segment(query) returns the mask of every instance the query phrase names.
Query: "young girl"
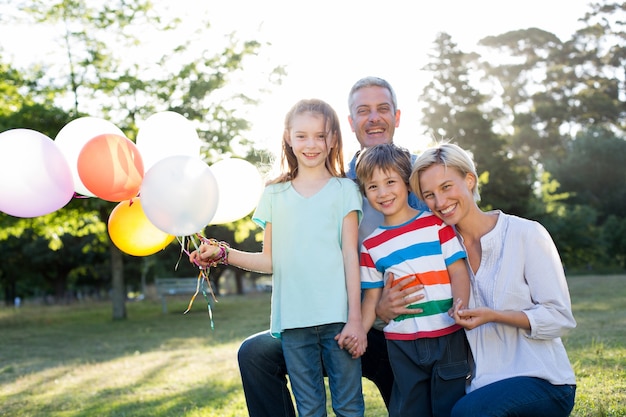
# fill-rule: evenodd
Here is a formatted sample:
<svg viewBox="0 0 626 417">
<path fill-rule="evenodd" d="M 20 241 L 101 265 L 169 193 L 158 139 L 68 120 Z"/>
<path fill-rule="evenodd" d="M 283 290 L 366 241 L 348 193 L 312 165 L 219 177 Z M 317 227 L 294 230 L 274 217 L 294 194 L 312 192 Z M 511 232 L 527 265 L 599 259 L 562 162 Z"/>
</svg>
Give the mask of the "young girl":
<svg viewBox="0 0 626 417">
<path fill-rule="evenodd" d="M 251 253 L 230 249 L 227 245 L 203 244 L 189 258 L 204 266 L 212 262 L 228 263 L 247 270 L 273 274 L 273 285 L 270 329 L 273 335 L 281 339 L 288 372 L 299 416 L 326 416 L 324 370 L 328 375 L 333 408 L 337 416 L 364 416 L 364 403 L 362 394 L 360 357 L 368 344 L 361 320 L 359 264 L 357 242 L 362 198 L 355 183 L 344 175 L 341 131 L 336 113 L 327 103 L 316 99 L 298 101 L 286 115 L 282 146 L 282 174 L 267 185 L 252 219 L 264 229 L 264 241 L 262 253 Z M 359 347 L 355 356 L 339 347 L 348 339 L 355 340 Z"/>
</svg>

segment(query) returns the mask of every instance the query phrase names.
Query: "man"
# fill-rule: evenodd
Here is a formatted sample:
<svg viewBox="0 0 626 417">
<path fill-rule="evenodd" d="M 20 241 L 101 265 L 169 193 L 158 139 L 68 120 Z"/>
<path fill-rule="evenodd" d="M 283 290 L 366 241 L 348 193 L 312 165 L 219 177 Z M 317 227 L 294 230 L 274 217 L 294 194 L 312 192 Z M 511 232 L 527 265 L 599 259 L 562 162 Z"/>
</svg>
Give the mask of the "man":
<svg viewBox="0 0 626 417">
<path fill-rule="evenodd" d="M 365 77 L 356 82 L 350 91 L 348 102 L 350 112 L 349 123 L 359 142 L 362 149 L 374 146 L 378 144 L 392 142 L 394 133 L 400 122 L 400 111 L 397 107 L 397 101 L 395 93 L 390 84 L 381 78 L 373 77 Z M 363 203 L 363 218 L 359 228 L 359 244 L 384 221 L 382 214 L 370 206 L 365 197 Z M 409 203 L 412 207 L 424 210 L 429 210 L 414 194 L 409 193 Z M 360 150 L 349 163 L 347 177 L 356 180 L 355 166 Z M 384 316 L 382 318 L 388 321 L 394 317 Z"/>
<path fill-rule="evenodd" d="M 287 373 L 280 339 L 273 338 L 268 330 L 251 336 L 242 343 L 238 352 L 238 358 L 243 387 L 250 417 L 275 417 L 284 416 L 291 417 L 296 415 L 287 384 Z M 366 77 L 356 82 L 350 91 L 348 101 L 350 114 L 349 123 L 362 149 L 381 143 L 391 142 L 395 129 L 399 126 L 400 116 L 395 93 L 387 81 L 376 77 Z M 383 322 L 379 322 L 368 332 L 368 346 L 366 352 L 361 358 L 363 376 L 371 380 L 379 389 L 386 405 L 388 406 L 393 384 L 393 375 L 389 364 L 385 338 L 382 329 Z M 405 297 L 419 290 L 420 285 L 407 289 L 386 287 L 376 310 L 377 315 L 385 322 L 401 314 L 408 314 L 412 311 L 405 308 L 406 303 Z M 359 245 L 363 238 L 371 233 L 382 221 L 382 214 L 371 208 L 364 198 L 362 222 L 359 227 Z M 358 155 L 358 151 L 349 165 L 347 176 L 355 180 L 355 166 Z M 409 202 L 414 207 L 427 210 L 412 193 Z"/>
</svg>

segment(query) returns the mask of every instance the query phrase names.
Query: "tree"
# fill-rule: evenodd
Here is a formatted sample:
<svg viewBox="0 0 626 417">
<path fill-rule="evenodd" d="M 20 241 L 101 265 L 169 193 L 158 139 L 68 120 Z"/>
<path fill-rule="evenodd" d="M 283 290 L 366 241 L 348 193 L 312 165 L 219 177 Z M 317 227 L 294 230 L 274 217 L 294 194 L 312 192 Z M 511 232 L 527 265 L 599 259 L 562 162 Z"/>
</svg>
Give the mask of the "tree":
<svg viewBox="0 0 626 417">
<path fill-rule="evenodd" d="M 505 146 L 506 142 L 494 132 L 492 119 L 482 110 L 488 99 L 471 85 L 472 76 L 467 65 L 477 58 L 473 55 L 461 52 L 448 34 L 443 33 L 438 35 L 430 62 L 424 68 L 433 74 L 432 80 L 424 89 L 420 97 L 423 107 L 423 123 L 432 135 L 452 140 L 473 154 L 481 180 L 482 206 L 489 207 L 496 207 L 510 213 L 522 215 L 527 212 L 533 178 L 530 167 L 514 157 Z"/>
<path fill-rule="evenodd" d="M 36 89 L 42 95 L 53 95 L 57 101 L 62 98 L 64 92 L 69 92 L 73 97 L 73 107 L 69 114 L 75 118 L 89 113 L 93 105 L 83 102 L 81 98 L 86 97 L 105 103 L 112 100 L 104 94 L 114 91 L 120 79 L 119 64 L 121 59 L 115 56 L 108 40 L 126 46 L 132 45 L 138 40 L 128 32 L 134 24 L 160 22 L 158 16 L 151 14 L 152 7 L 149 0 L 120 1 L 116 4 L 62 0 L 52 3 L 39 0 L 26 0 L 17 5 L 18 10 L 28 12 L 27 18 L 31 19 L 37 24 L 62 28 L 63 49 L 66 53 L 66 65 L 60 69 L 59 81 L 50 76 L 54 71 L 46 71 L 47 77 L 41 77 Z M 125 288 L 123 276 L 123 259 L 121 253 L 110 244 L 113 310 L 113 319 L 122 319 L 126 317 L 125 302 Z M 102 215 L 110 212 L 111 204 L 94 199 L 87 204 L 100 213 L 102 222 L 106 217 Z M 109 105 L 103 105 L 104 115 L 108 115 Z M 117 123 L 122 129 L 130 125 Z M 73 234 L 74 230 L 67 230 L 66 233 Z"/>
<path fill-rule="evenodd" d="M 603 254 L 604 245 L 598 243 L 597 237 L 599 229 L 595 224 L 597 216 L 597 211 L 586 205 L 576 205 L 568 203 L 571 194 L 562 191 L 559 182 L 551 176 L 550 172 L 545 171 L 541 174 L 540 199 L 533 202 L 532 218 L 540 222 L 550 233 L 556 244 L 565 267 L 570 270 L 585 269 L 605 258 Z"/>
<path fill-rule="evenodd" d="M 576 76 L 566 79 L 568 89 L 574 93 L 572 106 L 574 122 L 582 125 L 591 124 L 613 132 L 626 130 L 626 109 L 624 105 L 626 97 L 626 3 L 606 1 L 590 4 L 590 10 L 580 21 L 585 25 L 576 32 L 567 46 L 568 56 L 559 56 L 568 60 L 559 62 L 563 65 L 569 65 Z"/>
<path fill-rule="evenodd" d="M 15 218 L 0 212 L 0 282 L 5 290 L 5 301 L 11 303 L 16 295 L 24 296 L 45 293 L 53 294 L 58 301 L 67 300 L 67 286 L 89 278 L 92 287 L 106 279 L 106 275 L 102 275 L 103 265 L 107 265 L 106 256 L 106 229 L 96 212 L 89 212 L 77 206 L 79 202 L 72 202 L 65 208 L 54 213 L 34 218 Z"/>
<path fill-rule="evenodd" d="M 33 219 L 19 219 L 0 212 L 0 284 L 4 290 L 5 303 L 12 304 L 16 295 L 32 295 L 35 288 L 46 288 L 61 298 L 65 297 L 61 290 L 68 277 L 67 259 L 76 257 L 63 253 L 57 253 L 60 262 L 51 262 L 48 254 L 57 252 L 68 243 L 65 231 L 71 229 L 80 241 L 85 236 L 84 231 L 102 233 L 104 229 L 101 223 L 93 228 L 86 225 L 94 218 L 83 212 L 78 213 L 74 208 Z M 38 70 L 28 76 L 7 64 L 0 63 L 1 80 L 0 85 L 0 131 L 16 128 L 26 128 L 38 131 L 50 137 L 57 133 L 68 119 L 69 115 L 66 111 L 56 106 L 48 95 L 39 96 L 34 87 L 40 74 Z M 80 243 L 65 248 L 71 252 L 80 251 L 84 244 Z"/>
<path fill-rule="evenodd" d="M 597 239 L 600 233 L 600 229 L 596 225 L 597 212 L 591 207 L 583 205 L 560 204 L 557 210 L 542 215 L 538 219 L 550 233 L 555 242 L 565 268 L 571 270 L 585 270 L 604 259 L 604 245 L 600 245 Z"/>
<path fill-rule="evenodd" d="M 626 183 L 626 171 L 623 164 L 626 159 L 626 141 L 605 129 L 592 127 L 578 134 L 572 143 L 566 157 L 557 162 L 552 162 L 546 167 L 560 184 L 560 191 L 570 194 L 567 203 L 579 205 L 586 205 L 595 209 L 598 214 L 598 223 L 603 223 L 610 216 L 624 217 L 623 209 L 626 205 L 626 188 L 620 185 Z"/>
<path fill-rule="evenodd" d="M 525 200 L 529 204 L 518 212 L 542 221 L 553 235 L 568 266 L 577 268 L 595 264 L 623 265 L 623 258 L 616 254 L 621 246 L 618 238 L 608 235 L 607 222 L 616 230 L 620 230 L 621 209 L 626 203 L 622 189 L 605 186 L 608 177 L 620 184 L 624 176 L 619 162 L 625 158 L 624 142 L 626 87 L 626 30 L 626 4 L 606 2 L 590 4 L 590 12 L 580 19 L 583 26 L 569 39 L 563 41 L 553 34 L 537 28 L 516 30 L 480 39 L 478 53 L 462 53 L 446 38 L 439 38 L 437 52 L 430 68 L 435 73 L 429 96 L 446 96 L 429 103 L 425 111 L 427 125 L 447 135 L 473 151 L 482 180 L 488 179 L 483 194 L 494 207 L 505 207 L 511 196 L 522 195 L 506 188 L 516 184 L 516 175 L 527 176 L 535 192 Z M 502 149 L 500 157 L 484 160 L 490 149 Z M 481 141 L 471 140 L 472 128 L 480 132 Z M 503 142 L 489 140 L 487 130 Z M 558 183 L 548 196 L 545 190 Z M 552 182 L 538 181 L 543 178 L 552 178 Z"/>
<path fill-rule="evenodd" d="M 49 62 L 45 74 L 28 88 L 36 98 L 49 97 L 61 102 L 67 92 L 74 98 L 70 116 L 94 115 L 110 119 L 132 139 L 136 137 L 137 123 L 158 111 L 172 110 L 180 113 L 195 123 L 200 136 L 206 143 L 204 154 L 208 163 L 221 155 L 235 154 L 235 147 L 245 150 L 250 145 L 242 133 L 248 128 L 248 123 L 237 115 L 241 105 L 254 105 L 254 100 L 242 94 L 223 94 L 233 74 L 241 70 L 247 58 L 254 55 L 261 45 L 253 41 L 242 42 L 231 36 L 228 44 L 220 51 L 190 51 L 189 41 L 162 55 L 156 64 L 151 61 L 121 59 L 119 48 L 140 50 L 138 27 L 144 34 L 150 30 L 156 34 L 176 27 L 176 18 L 163 24 L 154 5 L 149 0 L 138 0 L 109 2 L 58 0 L 52 3 L 40 0 L 25 0 L 17 4 L 17 10 L 29 12 L 25 18 L 32 19 L 36 24 L 49 25 L 52 32 L 60 28 L 66 65 L 58 66 Z M 113 319 L 125 318 L 125 290 L 123 270 L 124 255 L 109 243 L 114 293 Z M 85 210 L 98 212 L 100 221 L 103 225 L 112 208 L 112 204 L 96 199 L 81 202 Z M 75 230 L 66 229 L 63 233 L 76 234 Z M 100 234 L 107 239 L 106 231 Z M 182 60 L 183 64 L 172 65 Z"/>
<path fill-rule="evenodd" d="M 626 218 L 613 215 L 610 215 L 602 227 L 601 240 L 606 248 L 606 252 L 607 258 L 617 264 L 622 269 L 626 269 Z"/>
<path fill-rule="evenodd" d="M 501 98 L 502 117 L 499 122 L 504 126 L 512 126 L 511 147 L 513 152 L 538 164 L 550 159 L 557 161 L 566 155 L 570 143 L 577 131 L 590 125 L 599 126 L 614 132 L 623 131 L 625 127 L 626 111 L 623 104 L 626 98 L 626 33 L 624 29 L 626 14 L 626 4 L 606 2 L 590 4 L 590 11 L 580 19 L 582 26 L 570 39 L 563 41 L 553 34 L 536 28 L 511 31 L 497 36 L 489 36 L 478 42 L 490 57 L 500 57 L 476 64 L 485 69 L 490 94 Z"/>
</svg>

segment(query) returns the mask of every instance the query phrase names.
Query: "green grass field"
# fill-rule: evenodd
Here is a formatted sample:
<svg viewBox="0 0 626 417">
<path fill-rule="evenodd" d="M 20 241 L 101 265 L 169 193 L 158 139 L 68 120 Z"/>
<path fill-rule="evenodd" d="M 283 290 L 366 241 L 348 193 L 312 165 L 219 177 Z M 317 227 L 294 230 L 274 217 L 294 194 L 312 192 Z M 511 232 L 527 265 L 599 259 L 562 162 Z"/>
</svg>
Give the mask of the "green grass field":
<svg viewBox="0 0 626 417">
<path fill-rule="evenodd" d="M 188 298 L 171 299 L 168 303 L 170 314 L 162 314 L 159 300 L 127 303 L 128 319 L 124 321 L 111 321 L 111 306 L 107 303 L 60 306 L 23 306 L 18 309 L 0 307 L 0 416 L 22 417 L 135 416 L 140 417 L 247 416 L 236 360 L 237 347 L 246 336 L 267 328 L 269 317 L 269 294 L 221 297 L 213 308 L 215 329 L 211 330 L 205 301 L 198 297 L 188 315 L 182 314 L 189 302 Z M 626 416 L 626 276 L 578 276 L 568 279 L 578 327 L 563 339 L 578 378 L 577 401 L 572 416 Z M 384 416 L 387 412 L 374 386 L 364 379 L 366 416 Z"/>
</svg>

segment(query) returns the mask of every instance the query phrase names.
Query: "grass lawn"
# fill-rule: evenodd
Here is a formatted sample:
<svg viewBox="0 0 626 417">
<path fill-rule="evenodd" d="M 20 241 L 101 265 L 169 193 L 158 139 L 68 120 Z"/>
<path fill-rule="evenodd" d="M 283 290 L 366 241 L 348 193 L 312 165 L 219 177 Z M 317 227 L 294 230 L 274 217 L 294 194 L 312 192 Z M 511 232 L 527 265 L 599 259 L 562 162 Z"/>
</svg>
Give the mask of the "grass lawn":
<svg viewBox="0 0 626 417">
<path fill-rule="evenodd" d="M 135 416 L 191 417 L 196 416 L 247 416 L 236 360 L 237 347 L 246 336 L 267 328 L 269 317 L 269 294 L 221 297 L 213 308 L 215 328 L 211 329 L 205 300 L 197 298 L 190 313 L 183 315 L 190 298 L 169 299 L 169 314 L 162 314 L 160 301 L 128 302 L 128 320 L 112 321 L 110 303 L 80 304 L 68 306 L 31 306 L 27 304 L 18 309 L 0 307 L 0 416 L 22 417 Z M 571 416 L 626 416 L 626 276 L 576 276 L 569 279 L 577 328 L 564 338 L 578 381 L 576 406 Z M 385 416 L 386 411 L 374 385 L 364 379 L 366 416 Z"/>
</svg>

